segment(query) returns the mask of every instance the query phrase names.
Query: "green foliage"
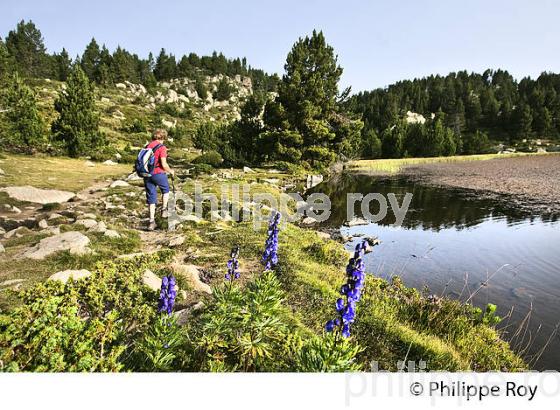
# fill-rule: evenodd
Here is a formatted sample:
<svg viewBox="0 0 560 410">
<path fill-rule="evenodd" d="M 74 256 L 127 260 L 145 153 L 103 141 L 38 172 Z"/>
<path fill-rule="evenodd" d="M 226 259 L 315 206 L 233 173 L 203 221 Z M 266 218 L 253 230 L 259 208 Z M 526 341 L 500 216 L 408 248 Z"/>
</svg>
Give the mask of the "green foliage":
<svg viewBox="0 0 560 410">
<path fill-rule="evenodd" d="M 41 32 L 32 21 L 26 22 L 22 20 L 17 25 L 16 29 L 9 32 L 6 38 L 6 47 L 17 67 L 17 71 L 25 77 L 40 77 L 49 75 L 50 71 L 49 57 L 48 57 Z"/>
<path fill-rule="evenodd" d="M 123 369 L 123 354 L 130 348 L 131 344 L 143 334 L 154 316 L 157 299 L 155 293 L 147 290 L 141 282 L 141 276 L 148 263 L 147 259 L 122 262 L 118 264 L 111 262 L 99 263 L 90 277 L 75 282 L 71 280 L 66 284 L 56 281 L 48 281 L 22 292 L 23 305 L 0 318 L 0 362 L 4 366 L 3 370 L 24 371 L 115 371 Z"/>
<path fill-rule="evenodd" d="M 67 88 L 59 96 L 55 103 L 55 108 L 59 116 L 52 125 L 53 139 L 62 143 L 69 156 L 74 157 L 87 154 L 92 152 L 102 145 L 104 139 L 99 130 L 99 117 L 96 109 L 94 88 L 83 71 L 78 64 L 75 64 L 69 77 L 67 83 Z"/>
<path fill-rule="evenodd" d="M 38 112 L 34 93 L 20 78 L 16 72 L 5 95 L 5 99 L 7 110 L 5 114 L 8 121 L 7 138 L 8 143 L 3 148 L 17 150 L 21 149 L 27 152 L 31 152 L 44 149 L 46 143 L 44 123 Z"/>
<path fill-rule="evenodd" d="M 485 153 L 489 147 L 489 140 L 487 134 L 481 131 L 477 130 L 474 134 L 468 134 L 464 136 L 463 152 L 466 154 L 478 154 Z"/>
<path fill-rule="evenodd" d="M 204 100 L 207 98 L 208 94 L 208 90 L 205 84 L 202 79 L 199 76 L 196 80 L 195 85 L 195 90 L 197 93 L 200 99 Z"/>
<path fill-rule="evenodd" d="M 209 151 L 194 159 L 193 162 L 195 164 L 205 164 L 210 165 L 215 168 L 218 168 L 223 161 L 222 157 L 218 152 L 214 151 Z"/>
<path fill-rule="evenodd" d="M 213 301 L 208 310 L 189 329 L 200 356 L 199 369 L 206 370 L 274 371 L 283 369 L 286 362 L 285 352 L 290 338 L 290 328 L 287 318 L 287 312 L 281 304 L 284 296 L 279 282 L 272 271 L 266 271 L 244 290 L 240 289 L 236 284 L 227 283 L 215 289 Z"/>
<path fill-rule="evenodd" d="M 339 94 L 338 83 L 343 70 L 338 64 L 333 48 L 326 43 L 323 33 L 314 31 L 311 37 L 297 40 L 287 57 L 285 67 L 286 71 L 278 88 L 278 96 L 275 100 L 266 102 L 263 116 L 265 128 L 256 139 L 253 129 L 245 127 L 241 128 L 242 135 L 246 133 L 245 142 L 252 142 L 260 161 L 272 160 L 277 161 L 297 162 L 301 160 L 307 161 L 312 167 L 325 168 L 336 159 L 336 153 L 346 156 L 354 156 L 357 151 L 362 123 L 351 119 L 340 109 L 339 99 L 348 93 Z"/>
<path fill-rule="evenodd" d="M 338 337 L 329 332 L 322 337 L 312 337 L 305 341 L 295 354 L 295 366 L 294 371 L 303 372 L 339 372 L 358 371 L 362 370 L 362 365 L 356 361 L 356 356 L 360 353 L 361 348 L 348 339 Z"/>
<path fill-rule="evenodd" d="M 136 345 L 131 364 L 135 370 L 153 372 L 174 371 L 177 367 L 177 359 L 180 350 L 180 346 L 185 343 L 183 331 L 176 321 L 175 316 L 160 313 Z"/>
<path fill-rule="evenodd" d="M 234 91 L 227 78 L 222 78 L 218 83 L 216 91 L 214 95 L 215 98 L 219 101 L 224 101 L 229 100 L 233 91 Z"/>
<path fill-rule="evenodd" d="M 493 139 L 516 140 L 529 137 L 535 134 L 540 137 L 558 137 L 560 133 L 560 122 L 551 120 L 560 116 L 560 107 L 557 103 L 557 96 L 560 85 L 560 75 L 544 72 L 537 79 L 525 78 L 518 82 L 505 70 L 487 70 L 481 74 L 462 71 L 451 73 L 445 76 L 434 75 L 410 81 L 401 81 L 382 89 L 359 93 L 351 97 L 346 104 L 346 108 L 362 116 L 367 130 L 373 129 L 379 134 L 392 127 L 397 119 L 405 116 L 407 111 L 418 113 L 428 118 L 441 111 L 445 117 L 445 125 L 453 130 L 454 134 L 462 136 L 466 133 L 473 135 L 478 131 L 492 135 Z M 461 152 L 460 142 L 457 146 L 457 152 Z"/>
</svg>

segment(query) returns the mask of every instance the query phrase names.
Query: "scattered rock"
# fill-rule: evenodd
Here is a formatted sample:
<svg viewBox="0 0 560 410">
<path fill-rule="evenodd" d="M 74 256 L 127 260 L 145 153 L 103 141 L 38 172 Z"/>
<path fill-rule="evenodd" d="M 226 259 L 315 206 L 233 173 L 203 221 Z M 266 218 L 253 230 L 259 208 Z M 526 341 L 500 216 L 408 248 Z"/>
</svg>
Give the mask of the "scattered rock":
<svg viewBox="0 0 560 410">
<path fill-rule="evenodd" d="M 145 285 L 154 291 L 159 291 L 161 287 L 161 278 L 159 277 L 149 269 L 146 269 L 143 274 L 142 280 L 144 284 Z"/>
<path fill-rule="evenodd" d="M 21 201 L 44 204 L 55 203 L 62 203 L 68 201 L 76 195 L 71 192 L 55 190 L 50 190 L 40 189 L 30 186 L 15 186 L 11 187 L 1 188 L 0 191 L 5 192 L 12 198 Z"/>
<path fill-rule="evenodd" d="M 0 287 L 12 287 L 16 289 L 20 287 L 20 285 L 26 281 L 25 279 L 10 279 L 12 280 L 7 280 L 0 283 Z"/>
<path fill-rule="evenodd" d="M 180 219 L 183 222 L 191 222 L 200 223 L 204 220 L 203 219 L 195 215 L 190 214 L 190 215 L 181 216 Z"/>
<path fill-rule="evenodd" d="M 5 251 L 5 250 L 4 246 L 0 243 L 0 253 L 4 253 Z"/>
<path fill-rule="evenodd" d="M 91 213 L 85 213 L 80 215 L 76 218 L 77 220 L 84 219 L 91 219 L 96 220 L 97 216 L 95 214 Z"/>
<path fill-rule="evenodd" d="M 211 294 L 212 290 L 209 285 L 201 281 L 199 267 L 192 265 L 187 265 L 175 263 L 170 266 L 176 275 L 181 275 L 185 277 L 191 286 L 194 291 L 206 293 Z"/>
<path fill-rule="evenodd" d="M 95 167 L 95 163 L 91 161 L 90 162 L 89 160 L 85 162 L 85 165 L 88 167 Z"/>
<path fill-rule="evenodd" d="M 41 232 L 50 234 L 51 235 L 56 235 L 60 234 L 60 227 L 56 226 L 50 226 L 42 230 L 41 231 Z"/>
<path fill-rule="evenodd" d="M 17 214 L 19 214 L 23 212 L 18 208 L 16 206 L 12 206 L 11 211 Z"/>
<path fill-rule="evenodd" d="M 134 172 L 127 176 L 126 179 L 128 181 L 132 181 L 141 180 L 143 179 Z"/>
<path fill-rule="evenodd" d="M 104 165 L 108 165 L 112 166 L 117 165 L 117 163 L 111 160 L 107 160 L 103 162 Z"/>
<path fill-rule="evenodd" d="M 92 219 L 79 219 L 73 224 L 77 225 L 81 225 L 88 229 L 92 229 L 96 227 L 98 223 L 97 222 L 96 220 Z"/>
<path fill-rule="evenodd" d="M 48 224 L 47 220 L 43 219 L 38 222 L 38 226 L 40 229 L 44 229 L 48 228 L 49 225 Z"/>
<path fill-rule="evenodd" d="M 301 223 L 305 225 L 310 225 L 315 223 L 318 221 L 315 218 L 307 216 L 307 217 L 304 218 Z"/>
<path fill-rule="evenodd" d="M 66 218 L 62 215 L 57 213 L 53 213 L 49 215 L 48 220 L 51 220 L 61 218 Z"/>
<path fill-rule="evenodd" d="M 4 235 L 6 232 L 1 226 L 0 229 L 0 236 Z"/>
<path fill-rule="evenodd" d="M 50 276 L 47 280 L 56 280 L 60 281 L 64 283 L 71 279 L 75 281 L 91 276 L 91 272 L 87 270 L 83 269 L 81 270 L 70 270 L 60 271 Z"/>
<path fill-rule="evenodd" d="M 210 214 L 212 220 L 215 221 L 233 221 L 233 219 L 229 213 L 226 213 L 223 217 L 220 211 L 212 211 Z"/>
<path fill-rule="evenodd" d="M 90 241 L 88 237 L 79 232 L 74 231 L 70 231 L 42 239 L 37 245 L 36 245 L 28 250 L 23 254 L 23 257 L 33 259 L 40 260 L 56 252 L 68 250 L 71 254 L 75 254 L 79 255 L 88 253 L 91 251 L 88 247 Z"/>
<path fill-rule="evenodd" d="M 324 240 L 328 240 L 331 239 L 331 235 L 329 233 L 325 232 L 318 231 L 317 234 L 319 237 L 320 238 Z"/>
<path fill-rule="evenodd" d="M 121 236 L 117 231 L 108 229 L 106 231 L 105 229 L 104 236 L 106 236 L 112 238 L 120 238 Z"/>
<path fill-rule="evenodd" d="M 243 167 L 243 172 L 246 173 L 254 173 L 255 171 L 250 168 L 246 166 Z"/>
<path fill-rule="evenodd" d="M 352 220 L 344 222 L 343 226 L 350 227 L 362 225 L 368 225 L 369 223 L 370 222 L 365 219 L 361 218 L 353 218 Z"/>
<path fill-rule="evenodd" d="M 279 179 L 275 178 L 263 178 L 262 181 L 263 182 L 274 185 L 277 185 L 280 181 Z"/>
<path fill-rule="evenodd" d="M 110 188 L 125 187 L 131 186 L 125 181 L 121 180 L 117 180 L 113 182 L 112 182 L 110 186 Z"/>
<path fill-rule="evenodd" d="M 177 324 L 180 325 L 185 325 L 188 321 L 189 316 L 193 313 L 203 308 L 205 304 L 201 301 L 199 301 L 191 307 L 174 312 L 174 315 L 176 319 Z"/>
<path fill-rule="evenodd" d="M 99 222 L 98 222 L 96 226 L 90 229 L 91 232 L 105 233 L 107 231 L 107 227 L 105 223 L 106 222 L 101 221 Z"/>
<path fill-rule="evenodd" d="M 26 231 L 27 229 L 26 227 L 22 226 L 19 227 L 14 229 L 13 229 L 4 234 L 4 238 L 7 239 L 9 239 L 15 236 L 19 237 L 22 231 Z"/>
<path fill-rule="evenodd" d="M 169 247 L 176 247 L 182 245 L 185 241 L 185 237 L 181 235 L 182 236 L 178 236 L 171 239 L 168 244 Z"/>
<path fill-rule="evenodd" d="M 5 172 L 0 168 L 0 176 L 5 176 Z"/>
</svg>

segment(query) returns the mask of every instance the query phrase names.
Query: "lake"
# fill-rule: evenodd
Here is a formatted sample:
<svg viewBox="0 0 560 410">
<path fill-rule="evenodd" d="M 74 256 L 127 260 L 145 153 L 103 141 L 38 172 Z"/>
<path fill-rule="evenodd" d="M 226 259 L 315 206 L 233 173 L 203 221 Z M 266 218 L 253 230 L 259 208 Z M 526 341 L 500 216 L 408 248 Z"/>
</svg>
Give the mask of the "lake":
<svg viewBox="0 0 560 410">
<path fill-rule="evenodd" d="M 532 353 L 534 369 L 560 369 L 560 337 L 551 335 L 560 318 L 560 221 L 558 216 L 537 215 L 509 206 L 507 200 L 485 199 L 471 191 L 431 187 L 401 177 L 383 178 L 364 175 L 342 174 L 315 187 L 312 192 L 322 192 L 328 195 L 332 204 L 332 213 L 326 225 L 340 227 L 343 234 L 352 236 L 353 240 L 345 245 L 351 250 L 363 236 L 376 236 L 382 241 L 365 259 L 367 271 L 384 278 L 399 275 L 407 285 L 418 289 L 429 288 L 429 292 L 471 302 L 481 308 L 492 302 L 498 306 L 498 315 L 510 317 L 498 325 L 506 331 L 505 337 L 517 351 L 527 348 Z M 393 225 L 395 218 L 391 210 L 383 221 L 345 228 L 347 193 L 379 193 L 386 195 L 394 192 L 400 203 L 407 192 L 414 194 L 409 209 L 400 228 Z M 549 344 L 537 362 L 535 357 L 548 340 Z M 356 203 L 355 216 L 361 216 L 360 206 Z M 372 215 L 378 211 L 373 200 L 371 206 Z"/>
</svg>

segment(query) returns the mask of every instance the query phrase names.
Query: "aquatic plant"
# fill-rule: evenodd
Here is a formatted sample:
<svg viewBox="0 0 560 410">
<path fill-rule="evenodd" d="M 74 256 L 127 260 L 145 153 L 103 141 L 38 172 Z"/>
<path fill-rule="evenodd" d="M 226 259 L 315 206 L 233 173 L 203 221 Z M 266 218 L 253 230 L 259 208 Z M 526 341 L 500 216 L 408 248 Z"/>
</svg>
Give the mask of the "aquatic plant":
<svg viewBox="0 0 560 410">
<path fill-rule="evenodd" d="M 274 268 L 278 262 L 278 257 L 277 253 L 278 249 L 278 237 L 279 227 L 278 227 L 281 216 L 280 212 L 275 212 L 272 216 L 269 223 L 268 230 L 268 237 L 265 244 L 265 249 L 263 253 L 262 260 L 263 265 L 265 266 L 265 270 L 269 270 Z"/>
<path fill-rule="evenodd" d="M 162 313 L 164 312 L 171 316 L 172 313 L 176 296 L 176 292 L 175 288 L 176 284 L 176 281 L 173 275 L 171 275 L 162 277 L 162 281 L 159 300 L 158 312 Z"/>
<path fill-rule="evenodd" d="M 346 268 L 347 282 L 341 287 L 340 292 L 343 297 L 338 299 L 335 304 L 338 317 L 326 323 L 325 328 L 326 332 L 332 332 L 338 328 L 343 337 L 350 337 L 350 324 L 354 322 L 355 318 L 355 313 L 356 303 L 359 301 L 365 281 L 365 277 L 363 256 L 368 246 L 368 242 L 364 240 L 356 245 L 354 255 L 350 259 Z"/>
<path fill-rule="evenodd" d="M 227 272 L 224 279 L 232 281 L 240 278 L 240 273 L 238 272 L 239 266 L 238 255 L 239 257 L 239 245 L 232 248 L 230 255 L 230 258 L 227 263 Z"/>
</svg>

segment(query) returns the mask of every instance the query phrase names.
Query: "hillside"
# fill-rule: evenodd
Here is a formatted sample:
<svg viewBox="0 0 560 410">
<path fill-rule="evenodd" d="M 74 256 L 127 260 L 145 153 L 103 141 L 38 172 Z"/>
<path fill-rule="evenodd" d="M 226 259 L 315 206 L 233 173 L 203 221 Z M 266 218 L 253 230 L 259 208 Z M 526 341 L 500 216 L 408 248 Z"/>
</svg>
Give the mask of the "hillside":
<svg viewBox="0 0 560 410">
<path fill-rule="evenodd" d="M 107 137 L 108 145 L 116 151 L 107 150 L 106 158 L 115 161 L 128 153 L 127 148 L 135 149 L 144 144 L 149 138 L 147 130 L 156 126 L 160 126 L 169 130 L 172 136 L 170 143 L 171 148 L 192 148 L 192 134 L 199 124 L 210 122 L 221 122 L 230 123 L 240 118 L 240 108 L 248 96 L 253 94 L 252 82 L 250 78 L 237 75 L 233 77 L 219 74 L 215 76 L 203 75 L 198 76 L 204 88 L 205 96 L 200 96 L 199 81 L 191 78 L 180 78 L 158 82 L 156 86 L 148 90 L 145 86 L 126 81 L 107 87 L 97 87 L 96 92 L 96 102 L 100 118 L 100 129 Z M 35 92 L 38 105 L 47 122 L 51 122 L 56 116 L 54 102 L 59 94 L 66 86 L 64 82 L 48 79 L 34 79 L 31 86 Z M 220 95 L 217 90 L 221 82 L 228 84 L 229 89 L 226 95 Z"/>
</svg>

